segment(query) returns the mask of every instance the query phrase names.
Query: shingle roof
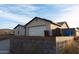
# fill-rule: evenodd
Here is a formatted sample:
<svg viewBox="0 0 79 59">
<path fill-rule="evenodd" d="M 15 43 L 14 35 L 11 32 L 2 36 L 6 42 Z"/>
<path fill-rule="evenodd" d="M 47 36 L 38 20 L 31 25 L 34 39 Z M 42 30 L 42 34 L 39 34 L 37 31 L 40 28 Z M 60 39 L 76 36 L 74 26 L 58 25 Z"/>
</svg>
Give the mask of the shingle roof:
<svg viewBox="0 0 79 59">
<path fill-rule="evenodd" d="M 57 22 L 57 24 L 59 24 L 61 26 L 65 23 L 69 29 L 68 23 L 67 25 L 67 22 L 63 21 L 64 22 Z"/>
<path fill-rule="evenodd" d="M 68 23 L 67 25 L 67 22 L 63 21 L 65 22 L 59 22 L 55 23 L 50 20 L 43 18 L 38 17 L 34 17 L 32 20 L 27 23 L 28 24 L 22 25 L 18 24 L 14 29 L 15 29 L 19 26 L 25 27 L 26 26 L 34 20 L 37 19 L 43 20 L 55 25 L 60 26 L 60 27 L 65 23 L 69 29 Z"/>
<path fill-rule="evenodd" d="M 34 18 L 29 22 L 26 24 L 25 25 L 25 26 L 32 22 L 33 20 L 38 19 L 43 20 L 55 25 L 60 26 L 60 25 L 55 23 L 50 20 L 44 18 L 36 17 Z"/>
<path fill-rule="evenodd" d="M 67 22 L 57 22 L 57 24 L 62 25 Z"/>
<path fill-rule="evenodd" d="M 23 25 L 19 24 L 13 29 L 15 29 L 19 26 L 25 27 Z"/>
</svg>

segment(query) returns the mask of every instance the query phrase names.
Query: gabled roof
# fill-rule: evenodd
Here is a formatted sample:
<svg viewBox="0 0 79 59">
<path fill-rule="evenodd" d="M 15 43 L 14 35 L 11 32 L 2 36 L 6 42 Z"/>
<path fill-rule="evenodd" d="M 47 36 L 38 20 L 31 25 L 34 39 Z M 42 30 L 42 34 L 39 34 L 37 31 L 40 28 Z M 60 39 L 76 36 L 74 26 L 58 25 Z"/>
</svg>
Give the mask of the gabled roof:
<svg viewBox="0 0 79 59">
<path fill-rule="evenodd" d="M 62 25 L 67 22 L 59 22 L 57 24 Z"/>
<path fill-rule="evenodd" d="M 66 25 L 69 29 L 68 23 L 67 25 L 67 22 L 63 21 L 64 22 L 57 22 L 57 25 L 58 23 L 61 27 L 63 24 L 66 24 Z"/>
<path fill-rule="evenodd" d="M 34 20 L 37 19 L 43 20 L 55 25 L 60 26 L 60 25 L 53 22 L 47 19 L 38 17 L 33 18 L 30 22 L 29 22 L 26 24 L 24 25 L 26 26 Z"/>
<path fill-rule="evenodd" d="M 13 29 L 15 29 L 19 26 L 24 27 L 24 26 L 19 24 Z"/>
</svg>

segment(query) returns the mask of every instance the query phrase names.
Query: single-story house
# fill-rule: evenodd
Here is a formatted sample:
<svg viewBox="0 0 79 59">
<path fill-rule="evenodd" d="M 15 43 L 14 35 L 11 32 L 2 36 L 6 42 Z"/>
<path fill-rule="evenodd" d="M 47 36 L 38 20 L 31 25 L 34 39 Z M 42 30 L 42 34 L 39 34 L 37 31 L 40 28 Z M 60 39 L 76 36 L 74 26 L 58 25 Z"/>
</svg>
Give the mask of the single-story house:
<svg viewBox="0 0 79 59">
<path fill-rule="evenodd" d="M 69 27 L 67 23 L 68 22 L 63 21 L 65 22 L 57 22 L 57 24 L 61 25 L 60 29 L 70 28 Z"/>
<path fill-rule="evenodd" d="M 46 19 L 38 17 L 36 17 L 31 20 L 31 21 L 26 24 L 25 25 L 25 29 L 26 33 L 25 31 L 27 37 L 28 36 L 44 36 L 44 31 L 47 30 L 51 31 L 52 29 L 61 28 L 69 28 L 67 24 L 68 23 L 63 22 L 62 25 L 58 24 Z"/>
<path fill-rule="evenodd" d="M 36 17 L 34 18 L 26 24 L 23 26 L 21 25 L 17 25 L 14 29 L 15 31 L 15 35 L 19 35 L 30 36 L 45 36 L 45 35 L 49 36 L 47 35 L 51 36 L 55 36 L 56 38 L 55 39 L 55 43 L 56 47 L 55 45 L 56 49 L 56 52 L 59 53 L 60 53 L 60 51 L 63 51 L 66 46 L 66 45 L 69 46 L 71 42 L 72 43 L 73 42 L 75 33 L 75 28 L 69 28 L 68 24 L 66 23 L 68 22 L 59 22 L 55 23 L 47 19 L 42 18 L 38 17 Z M 63 40 L 62 41 L 62 39 L 63 39 Z M 62 49 L 63 49 L 63 50 L 62 50 Z"/>
<path fill-rule="evenodd" d="M 26 24 L 24 26 L 20 25 L 18 25 L 14 28 L 15 32 L 15 35 L 20 35 L 33 36 L 44 36 L 44 31 L 47 30 L 51 31 L 52 30 L 58 28 L 69 28 L 69 27 L 66 22 L 61 22 L 55 23 L 47 19 L 42 18 L 38 17 L 36 17 L 34 18 Z M 50 34 L 51 36 L 51 33 Z"/>
<path fill-rule="evenodd" d="M 18 24 L 14 29 L 16 37 L 17 36 L 19 35 L 24 36 L 25 34 L 25 29 L 23 25 Z"/>
</svg>

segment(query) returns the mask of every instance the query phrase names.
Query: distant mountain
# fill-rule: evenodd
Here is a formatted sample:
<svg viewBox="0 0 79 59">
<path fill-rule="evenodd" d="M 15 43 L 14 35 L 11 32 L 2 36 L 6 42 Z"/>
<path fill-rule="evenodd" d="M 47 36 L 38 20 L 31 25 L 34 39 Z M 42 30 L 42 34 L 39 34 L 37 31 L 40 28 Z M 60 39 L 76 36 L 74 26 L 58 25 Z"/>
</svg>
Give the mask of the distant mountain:
<svg viewBox="0 0 79 59">
<path fill-rule="evenodd" d="M 0 29 L 0 35 L 7 35 L 14 34 L 14 31 L 10 29 Z"/>
</svg>

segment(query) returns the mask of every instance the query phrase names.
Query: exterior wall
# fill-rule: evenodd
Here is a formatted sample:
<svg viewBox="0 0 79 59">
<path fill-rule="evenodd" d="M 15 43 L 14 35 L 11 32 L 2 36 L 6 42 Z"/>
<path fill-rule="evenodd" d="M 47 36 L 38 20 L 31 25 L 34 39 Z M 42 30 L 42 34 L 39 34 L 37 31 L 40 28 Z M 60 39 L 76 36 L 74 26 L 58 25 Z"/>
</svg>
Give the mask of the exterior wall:
<svg viewBox="0 0 79 59">
<path fill-rule="evenodd" d="M 7 40 L 1 40 L 0 43 L 0 54 L 6 53 L 10 53 L 10 40 L 9 39 Z"/>
<path fill-rule="evenodd" d="M 64 23 L 60 28 L 62 29 L 67 28 L 68 28 L 66 24 Z"/>
<path fill-rule="evenodd" d="M 79 31 L 76 31 L 76 36 L 79 36 Z"/>
<path fill-rule="evenodd" d="M 66 49 L 66 48 L 71 47 L 72 42 L 73 44 L 74 38 L 73 36 L 61 36 L 63 37 L 60 36 L 58 37 L 18 37 L 14 39 L 11 40 L 11 45 L 10 43 L 11 47 L 11 51 L 10 49 L 11 53 L 24 53 L 28 54 L 26 53 L 30 54 L 28 53 L 33 54 L 34 53 L 39 54 L 43 54 L 44 52 L 44 54 L 48 53 L 48 54 L 52 53 L 53 54 L 58 53 L 56 54 L 61 54 L 65 53 Z"/>
<path fill-rule="evenodd" d="M 52 30 L 56 29 L 57 28 L 61 28 L 59 26 L 52 24 L 51 23 L 50 30 L 51 28 L 50 33 L 51 37 L 52 35 Z"/>
<path fill-rule="evenodd" d="M 15 53 L 15 54 L 19 53 L 30 54 L 55 54 L 56 52 L 56 48 L 55 50 L 56 44 L 55 37 L 47 37 L 49 38 L 45 37 L 29 37 L 23 38 L 25 37 L 20 37 L 20 39 L 16 38 L 17 39 L 12 39 L 11 42 L 10 46 L 11 44 L 11 51 L 10 49 L 11 53 Z"/>
<path fill-rule="evenodd" d="M 64 53 L 65 49 L 69 47 L 70 45 L 71 47 L 71 43 L 72 44 L 74 40 L 74 36 L 63 36 L 59 37 L 56 37 L 56 53 Z"/>
<path fill-rule="evenodd" d="M 14 28 L 15 34 L 15 35 L 19 36 L 17 35 L 23 35 L 21 36 L 25 35 L 25 31 L 24 27 L 18 26 L 15 30 Z M 18 34 L 18 32 L 19 32 L 19 33 Z"/>
<path fill-rule="evenodd" d="M 76 29 L 76 36 L 79 36 L 79 30 Z"/>
<path fill-rule="evenodd" d="M 33 21 L 26 26 L 26 34 L 28 37 L 29 33 L 29 27 L 32 27 L 39 26 L 37 27 L 42 26 L 46 26 L 46 30 L 50 30 L 50 26 L 51 27 L 49 22 L 41 20 L 38 19 L 37 21 L 37 19 Z"/>
<path fill-rule="evenodd" d="M 59 28 L 59 26 L 52 24 L 51 23 L 50 29 L 54 29 Z"/>
</svg>

